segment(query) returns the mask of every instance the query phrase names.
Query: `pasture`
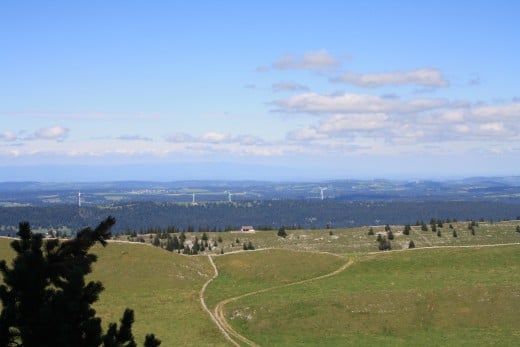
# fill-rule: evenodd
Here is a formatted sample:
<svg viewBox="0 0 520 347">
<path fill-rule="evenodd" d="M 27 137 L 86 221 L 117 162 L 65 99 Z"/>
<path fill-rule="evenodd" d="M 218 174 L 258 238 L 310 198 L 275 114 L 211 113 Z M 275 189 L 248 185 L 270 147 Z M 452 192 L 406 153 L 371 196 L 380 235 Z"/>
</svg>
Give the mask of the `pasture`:
<svg viewBox="0 0 520 347">
<path fill-rule="evenodd" d="M 278 237 L 275 231 L 260 231 L 254 234 L 208 233 L 210 243 L 222 239 L 216 248 L 196 256 L 179 255 L 148 244 L 152 237 L 145 237 L 146 243 L 111 242 L 104 248 L 96 245 L 93 250 L 99 258 L 89 279 L 101 281 L 106 287 L 95 307 L 105 326 L 110 322 L 118 322 L 127 306 L 135 310 L 134 334 L 137 341 L 143 341 L 144 334 L 152 332 L 163 341 L 163 346 L 178 345 L 223 346 L 231 345 L 202 306 L 199 295 L 204 284 L 215 275 L 207 254 L 212 256 L 219 273 L 202 295 L 214 317 L 220 314 L 223 322 L 251 344 L 232 335 L 233 340 L 239 345 L 282 346 L 314 345 L 331 346 L 370 346 L 375 344 L 387 346 L 450 345 L 465 346 L 488 345 L 515 346 L 520 338 L 517 327 L 520 302 L 520 233 L 514 232 L 518 221 L 496 223 L 479 223 L 473 235 L 465 222 L 446 224 L 441 228 L 441 235 L 414 225 L 409 235 L 402 234 L 403 226 L 391 226 L 394 236 L 391 252 L 377 251 L 376 235 L 384 232 L 384 226 L 373 226 L 374 235 L 368 235 L 369 227 L 326 230 L 287 230 L 287 238 Z M 0 238 L 0 258 L 9 261 L 14 255 L 7 238 Z M 242 243 L 252 241 L 256 251 L 242 251 Z M 187 233 L 187 239 L 200 238 L 200 233 Z M 408 250 L 409 240 L 414 240 L 417 248 Z"/>
</svg>

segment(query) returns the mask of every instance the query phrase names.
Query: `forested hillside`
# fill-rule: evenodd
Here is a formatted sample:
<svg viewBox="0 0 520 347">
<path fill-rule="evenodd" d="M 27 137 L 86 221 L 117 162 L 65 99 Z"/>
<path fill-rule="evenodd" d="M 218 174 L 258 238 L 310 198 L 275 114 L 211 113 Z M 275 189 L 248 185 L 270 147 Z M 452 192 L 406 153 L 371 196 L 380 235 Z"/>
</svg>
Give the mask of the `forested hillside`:
<svg viewBox="0 0 520 347">
<path fill-rule="evenodd" d="M 281 226 L 304 228 L 318 228 L 389 224 L 413 224 L 420 220 L 428 221 L 432 218 L 458 220 L 478 220 L 495 221 L 520 218 L 520 205 L 495 202 L 459 202 L 455 201 L 413 202 L 341 202 L 330 200 L 276 200 L 272 201 L 245 201 L 229 203 L 204 203 L 195 205 L 185 204 L 146 202 L 79 207 L 74 205 L 63 205 L 39 207 L 26 206 L 22 207 L 0 207 L 0 234 L 6 235 L 15 231 L 20 220 L 28 220 L 36 228 L 54 228 L 65 227 L 74 230 L 93 224 L 109 215 L 115 216 L 118 221 L 116 232 L 137 231 L 147 228 L 159 227 L 164 228 L 172 226 L 182 229 L 192 227 L 196 230 L 200 227 L 218 230 L 238 228 L 242 225 L 252 225 L 257 228 L 277 228 Z"/>
</svg>

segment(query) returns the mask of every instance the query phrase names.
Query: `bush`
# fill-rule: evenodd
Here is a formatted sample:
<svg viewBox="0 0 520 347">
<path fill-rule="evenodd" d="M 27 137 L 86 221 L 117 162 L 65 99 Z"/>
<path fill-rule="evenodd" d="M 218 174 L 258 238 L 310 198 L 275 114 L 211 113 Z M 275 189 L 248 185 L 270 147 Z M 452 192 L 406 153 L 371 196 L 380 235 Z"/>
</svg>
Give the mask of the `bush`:
<svg viewBox="0 0 520 347">
<path fill-rule="evenodd" d="M 391 250 L 391 245 L 390 241 L 385 238 L 387 237 L 382 237 L 380 241 L 378 246 L 379 250 L 385 251 L 387 250 Z"/>
<path fill-rule="evenodd" d="M 389 240 L 393 240 L 394 239 L 394 235 L 392 231 L 390 229 L 387 233 L 387 236 Z"/>
<path fill-rule="evenodd" d="M 374 231 L 372 227 L 371 226 L 368 232 L 369 237 L 370 236 L 374 235 Z"/>
<path fill-rule="evenodd" d="M 277 234 L 280 237 L 285 238 L 287 235 L 287 231 L 286 233 L 285 226 L 284 228 L 283 226 L 279 228 Z"/>
<path fill-rule="evenodd" d="M 410 240 L 408 247 L 409 248 L 415 248 L 415 245 L 413 240 Z"/>
</svg>

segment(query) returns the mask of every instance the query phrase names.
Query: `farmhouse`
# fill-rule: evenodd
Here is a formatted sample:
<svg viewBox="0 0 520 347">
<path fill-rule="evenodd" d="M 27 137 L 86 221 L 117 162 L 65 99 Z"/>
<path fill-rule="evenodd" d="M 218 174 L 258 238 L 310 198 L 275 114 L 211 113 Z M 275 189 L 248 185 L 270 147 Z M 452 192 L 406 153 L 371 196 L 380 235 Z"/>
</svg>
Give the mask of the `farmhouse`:
<svg viewBox="0 0 520 347">
<path fill-rule="evenodd" d="M 247 233 L 255 233 L 255 228 L 254 230 L 253 226 L 242 226 L 240 230 L 240 232 Z"/>
</svg>

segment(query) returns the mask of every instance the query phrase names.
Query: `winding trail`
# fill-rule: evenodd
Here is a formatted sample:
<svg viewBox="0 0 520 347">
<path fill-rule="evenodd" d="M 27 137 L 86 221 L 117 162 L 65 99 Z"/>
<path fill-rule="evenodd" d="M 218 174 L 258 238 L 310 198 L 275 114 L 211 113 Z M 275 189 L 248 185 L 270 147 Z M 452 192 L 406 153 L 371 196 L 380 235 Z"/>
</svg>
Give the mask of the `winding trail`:
<svg viewBox="0 0 520 347">
<path fill-rule="evenodd" d="M 282 285 L 262 289 L 226 299 L 217 304 L 212 315 L 212 319 L 217 320 L 219 328 L 225 330 L 228 337 L 230 335 L 239 340 L 252 347 L 261 347 L 259 345 L 237 332 L 228 322 L 225 317 L 224 310 L 224 306 L 229 303 L 250 296 L 274 290 L 303 284 L 320 280 L 336 275 L 343 271 L 355 262 L 351 259 L 349 261 L 334 271 L 323 275 Z"/>
<path fill-rule="evenodd" d="M 199 294 L 199 298 L 202 306 L 204 310 L 208 313 L 210 317 L 217 326 L 227 340 L 235 346 L 240 347 L 240 345 L 232 339 L 226 330 L 221 324 L 219 320 L 215 318 L 215 317 L 211 311 L 207 306 L 205 302 L 204 294 L 207 287 L 218 275 L 218 270 L 212 258 L 212 255 L 208 255 L 208 259 L 214 270 L 214 276 L 208 280 L 203 286 Z"/>
</svg>

